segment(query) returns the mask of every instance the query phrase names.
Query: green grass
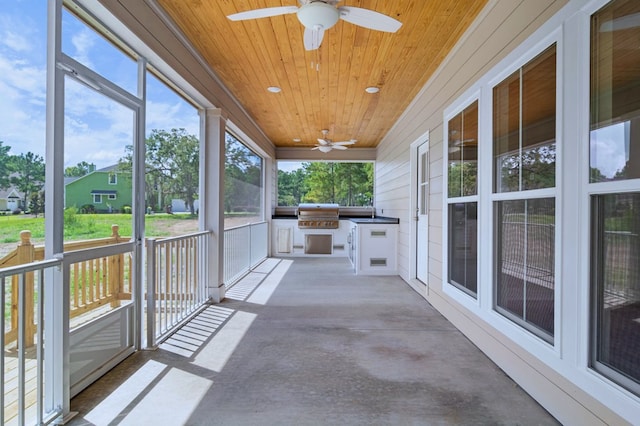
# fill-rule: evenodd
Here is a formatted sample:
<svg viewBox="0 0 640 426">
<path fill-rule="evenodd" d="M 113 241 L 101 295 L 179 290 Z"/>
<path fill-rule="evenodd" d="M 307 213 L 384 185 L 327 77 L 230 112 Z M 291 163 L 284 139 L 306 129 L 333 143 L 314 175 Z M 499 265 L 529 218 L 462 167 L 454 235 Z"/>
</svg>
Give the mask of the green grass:
<svg viewBox="0 0 640 426">
<path fill-rule="evenodd" d="M 69 241 L 110 237 L 112 224 L 119 225 L 119 234 L 123 236 L 130 236 L 132 231 L 132 214 L 80 214 L 66 212 L 65 219 L 64 240 Z M 32 234 L 32 240 L 43 241 L 45 236 L 44 231 L 44 217 L 35 218 L 29 215 L 11 215 L 9 216 L 0 216 L 0 243 L 16 243 L 20 241 L 20 231 L 29 230 Z M 145 235 L 151 237 L 166 236 L 171 235 L 171 228 L 173 224 L 183 221 L 192 221 L 197 229 L 197 218 L 189 215 L 177 214 L 173 215 L 163 214 L 145 215 Z"/>
</svg>

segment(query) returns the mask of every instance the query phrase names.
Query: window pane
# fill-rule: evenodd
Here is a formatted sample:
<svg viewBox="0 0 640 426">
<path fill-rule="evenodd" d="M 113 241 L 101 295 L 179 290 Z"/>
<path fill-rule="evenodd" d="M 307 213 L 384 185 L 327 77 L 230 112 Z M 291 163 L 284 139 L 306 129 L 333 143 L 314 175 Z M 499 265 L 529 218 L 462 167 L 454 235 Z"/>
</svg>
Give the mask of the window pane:
<svg viewBox="0 0 640 426">
<path fill-rule="evenodd" d="M 373 202 L 373 181 L 374 163 L 370 162 L 363 163 L 345 162 L 312 162 L 278 161 L 278 206 L 296 206 L 301 203 L 335 203 L 346 207 L 371 206 Z M 423 185 L 425 189 L 428 194 L 428 185 Z"/>
<path fill-rule="evenodd" d="M 470 106 L 454 117 L 448 123 L 448 130 L 449 134 L 448 143 L 449 170 L 448 175 L 448 191 L 449 197 L 468 196 L 477 195 L 477 163 L 478 141 L 478 102 L 474 101 Z"/>
<path fill-rule="evenodd" d="M 81 21 L 74 15 L 64 8 L 62 18 L 62 51 L 69 56 L 133 94 L 137 94 L 137 62 L 84 22 Z"/>
<path fill-rule="evenodd" d="M 197 109 L 160 77 L 147 69 L 146 90 L 147 101 L 145 137 L 145 161 L 146 165 L 145 182 L 145 208 L 148 213 L 145 217 L 146 234 L 152 236 L 163 235 L 176 236 L 198 231 L 198 216 L 200 212 L 199 195 L 199 162 L 200 140 L 200 122 Z M 130 168 L 131 156 L 125 158 Z"/>
<path fill-rule="evenodd" d="M 225 229 L 263 220 L 263 165 L 262 158 L 256 154 L 243 144 L 233 135 L 225 133 L 225 193 L 224 197 L 225 221 Z"/>
<path fill-rule="evenodd" d="M 640 12 L 640 2 L 627 0 L 612 2 L 592 17 L 591 28 L 592 39 L 591 56 L 591 124 L 590 147 L 590 181 L 595 182 L 636 178 L 640 178 L 640 83 L 640 51 L 637 46 L 640 35 L 640 26 L 637 21 L 637 17 Z"/>
<path fill-rule="evenodd" d="M 640 312 L 640 193 L 610 194 L 593 197 L 593 227 L 595 236 L 592 251 L 593 267 L 592 280 L 596 297 L 596 349 L 595 360 L 605 365 L 624 376 L 640 383 Z M 636 386 L 636 390 L 640 390 L 640 386 Z"/>
<path fill-rule="evenodd" d="M 494 145 L 495 165 L 494 188 L 496 192 L 505 192 L 555 187 L 555 143 L 556 121 L 556 47 L 554 44 L 494 88 Z"/>
<path fill-rule="evenodd" d="M 449 205 L 449 254 L 448 258 L 449 282 L 469 293 L 475 296 L 477 292 L 477 203 L 474 202 L 470 203 L 458 203 Z"/>
<path fill-rule="evenodd" d="M 131 170 L 119 170 L 118 166 L 128 146 L 132 145 L 134 138 L 134 112 L 117 102 L 67 76 L 65 82 L 64 157 L 68 172 L 74 169 L 81 172 L 65 181 L 65 198 L 64 233 L 65 241 L 106 237 L 111 235 L 111 228 L 91 225 L 93 219 L 89 216 L 75 214 L 84 212 L 107 213 L 112 212 L 123 213 L 132 206 L 133 194 Z M 120 229 L 120 236 L 131 236 L 131 217 L 123 220 Z M 114 193 L 118 195 L 117 200 L 109 201 L 108 195 Z M 110 184 L 112 176 L 119 174 L 115 184 Z"/>
<path fill-rule="evenodd" d="M 496 273 L 497 288 L 496 303 L 498 310 L 545 338 L 552 336 L 554 331 L 554 297 L 555 201 L 552 197 L 543 199 L 519 200 L 496 202 L 496 230 L 497 234 Z"/>
<path fill-rule="evenodd" d="M 555 187 L 555 149 L 556 115 L 556 47 L 554 45 L 523 67 L 522 74 L 522 151 L 521 155 L 522 173 L 522 190 Z"/>
<path fill-rule="evenodd" d="M 494 182 L 496 192 L 518 191 L 520 187 L 519 183 L 520 173 L 520 70 L 511 75 L 493 89 L 493 123 L 494 155 L 496 159 Z"/>
</svg>

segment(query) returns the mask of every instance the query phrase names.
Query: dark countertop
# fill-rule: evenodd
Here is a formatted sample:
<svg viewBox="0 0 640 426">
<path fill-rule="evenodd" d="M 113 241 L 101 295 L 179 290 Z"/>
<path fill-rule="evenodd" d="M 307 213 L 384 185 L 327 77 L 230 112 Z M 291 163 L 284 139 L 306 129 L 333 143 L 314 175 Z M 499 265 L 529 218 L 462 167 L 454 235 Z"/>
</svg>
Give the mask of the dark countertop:
<svg viewBox="0 0 640 426">
<path fill-rule="evenodd" d="M 355 217 L 349 218 L 350 221 L 359 224 L 399 224 L 399 218 L 381 217 L 377 216 L 373 218 L 369 217 L 365 218 L 366 217 Z"/>
<path fill-rule="evenodd" d="M 341 220 L 349 220 L 355 223 L 360 224 L 399 224 L 399 218 L 393 218 L 389 217 L 377 216 L 373 218 L 369 217 L 364 217 L 344 216 L 340 215 L 339 218 Z M 291 215 L 272 215 L 272 219 L 286 219 L 297 220 L 297 216 Z"/>
</svg>

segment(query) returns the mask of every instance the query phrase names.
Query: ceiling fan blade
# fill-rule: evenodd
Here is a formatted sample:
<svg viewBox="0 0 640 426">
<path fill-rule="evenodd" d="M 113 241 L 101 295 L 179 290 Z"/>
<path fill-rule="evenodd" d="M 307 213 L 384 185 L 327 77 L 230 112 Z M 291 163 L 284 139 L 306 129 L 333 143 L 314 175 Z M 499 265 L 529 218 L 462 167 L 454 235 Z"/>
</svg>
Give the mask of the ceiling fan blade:
<svg viewBox="0 0 640 426">
<path fill-rule="evenodd" d="M 261 18 L 277 16 L 282 15 L 295 13 L 298 11 L 298 7 L 294 6 L 282 6 L 278 7 L 274 7 L 250 10 L 233 14 L 226 17 L 233 21 L 237 21 L 244 20 Z"/>
<path fill-rule="evenodd" d="M 363 27 L 375 30 L 394 33 L 402 26 L 401 22 L 388 16 L 372 10 L 355 7 L 345 6 L 337 8 L 340 12 L 340 18 L 345 21 Z"/>
<path fill-rule="evenodd" d="M 329 141 L 326 140 L 321 138 L 316 139 L 318 140 L 318 142 L 322 145 L 326 145 L 324 146 L 330 145 Z"/>
<path fill-rule="evenodd" d="M 333 143 L 331 147 L 332 149 L 343 150 L 347 150 L 347 147 L 342 145 L 336 145 L 335 143 L 334 144 Z"/>
<path fill-rule="evenodd" d="M 319 48 L 323 39 L 324 29 L 320 28 L 308 29 L 310 28 L 305 28 L 304 37 L 304 46 L 307 51 L 315 50 Z"/>
<path fill-rule="evenodd" d="M 311 148 L 311 150 L 317 150 L 321 147 L 318 145 L 314 146 L 316 147 Z"/>
<path fill-rule="evenodd" d="M 343 146 L 346 145 L 350 145 L 355 144 L 356 140 L 351 140 L 347 141 L 333 142 L 333 145 Z"/>
</svg>

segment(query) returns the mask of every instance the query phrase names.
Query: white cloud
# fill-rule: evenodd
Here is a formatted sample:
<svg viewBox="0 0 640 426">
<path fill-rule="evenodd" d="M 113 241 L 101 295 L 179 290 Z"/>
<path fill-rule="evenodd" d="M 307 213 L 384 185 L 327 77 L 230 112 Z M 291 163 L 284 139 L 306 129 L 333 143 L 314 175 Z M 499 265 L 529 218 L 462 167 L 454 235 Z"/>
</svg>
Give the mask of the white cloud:
<svg viewBox="0 0 640 426">
<path fill-rule="evenodd" d="M 75 49 L 75 52 L 71 52 L 70 55 L 71 56 L 88 67 L 92 68 L 93 64 L 90 58 L 90 53 L 95 53 L 92 49 L 96 41 L 96 35 L 92 31 L 87 28 L 83 28 L 78 32 L 72 35 L 71 42 Z"/>
<path fill-rule="evenodd" d="M 628 158 L 627 150 L 625 146 L 626 141 L 624 124 L 622 123 L 595 130 L 591 132 L 591 146 L 590 150 L 591 166 L 598 168 L 601 173 L 608 178 L 612 178 L 616 172 L 623 168 Z"/>
<path fill-rule="evenodd" d="M 6 31 L 2 37 L 3 44 L 9 48 L 17 52 L 27 52 L 33 47 L 26 38 L 20 35 L 10 31 Z"/>
</svg>

